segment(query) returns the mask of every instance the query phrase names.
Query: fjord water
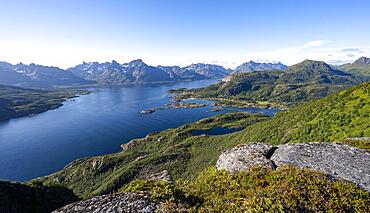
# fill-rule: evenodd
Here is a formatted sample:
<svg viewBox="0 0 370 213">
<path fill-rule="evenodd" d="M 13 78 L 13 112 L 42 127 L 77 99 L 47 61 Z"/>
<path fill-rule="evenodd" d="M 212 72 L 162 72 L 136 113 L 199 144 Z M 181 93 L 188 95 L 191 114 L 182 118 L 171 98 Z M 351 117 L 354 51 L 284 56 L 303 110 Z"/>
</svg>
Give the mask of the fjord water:
<svg viewBox="0 0 370 213">
<path fill-rule="evenodd" d="M 23 181 L 50 174 L 59 170 L 72 161 L 79 158 L 106 154 L 120 151 L 120 145 L 134 138 L 142 137 L 151 132 L 177 127 L 183 124 L 192 122 L 203 118 L 230 111 L 244 111 L 274 114 L 277 110 L 269 109 L 258 109 L 254 108 L 242 109 L 229 108 L 219 112 L 212 112 L 210 107 L 191 109 L 170 109 L 157 111 L 151 114 L 140 114 L 141 110 L 162 106 L 169 102 L 170 98 L 167 92 L 170 89 L 186 87 L 190 88 L 203 87 L 215 82 L 215 80 L 205 80 L 203 81 L 185 82 L 163 85 L 152 85 L 118 88 L 108 88 L 94 89 L 94 93 L 82 96 L 66 102 L 62 107 L 30 117 L 19 118 L 4 122 L 0 122 L 0 179 Z"/>
</svg>

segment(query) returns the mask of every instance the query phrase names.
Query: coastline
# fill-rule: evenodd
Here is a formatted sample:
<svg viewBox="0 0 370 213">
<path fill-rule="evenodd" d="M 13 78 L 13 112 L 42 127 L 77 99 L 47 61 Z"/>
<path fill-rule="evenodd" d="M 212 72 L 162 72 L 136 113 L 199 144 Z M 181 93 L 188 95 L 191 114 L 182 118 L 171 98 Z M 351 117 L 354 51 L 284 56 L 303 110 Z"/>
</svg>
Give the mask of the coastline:
<svg viewBox="0 0 370 213">
<path fill-rule="evenodd" d="M 52 101 L 56 102 L 51 104 L 44 103 L 44 104 L 40 106 L 40 105 L 36 108 L 24 109 L 21 111 L 15 111 L 18 107 L 19 108 L 24 106 L 14 106 L 10 108 L 14 111 L 12 111 L 11 114 L 4 115 L 4 117 L 0 117 L 0 122 L 5 122 L 10 120 L 13 119 L 25 117 L 32 116 L 51 110 L 57 109 L 63 106 L 65 102 L 74 98 L 92 93 L 94 91 L 84 90 L 83 90 L 51 90 L 46 92 L 55 93 L 57 93 L 54 95 L 61 96 L 63 97 L 57 97 Z"/>
</svg>

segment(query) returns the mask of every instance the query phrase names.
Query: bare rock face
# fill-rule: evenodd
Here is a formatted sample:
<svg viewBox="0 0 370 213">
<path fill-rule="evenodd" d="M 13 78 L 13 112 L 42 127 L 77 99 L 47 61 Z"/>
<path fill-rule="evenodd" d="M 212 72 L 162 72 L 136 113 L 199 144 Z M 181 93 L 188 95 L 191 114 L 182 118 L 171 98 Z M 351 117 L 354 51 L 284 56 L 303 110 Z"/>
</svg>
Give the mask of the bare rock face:
<svg viewBox="0 0 370 213">
<path fill-rule="evenodd" d="M 220 155 L 218 159 L 216 164 L 216 168 L 220 170 L 226 170 L 233 173 L 234 172 L 242 170 L 247 170 L 251 167 L 256 166 L 262 166 L 270 168 L 274 168 L 275 167 L 273 163 L 269 158 L 269 156 L 273 149 L 273 147 L 269 145 L 261 143 L 254 143 L 248 144 L 239 145 L 233 148 L 227 150 Z"/>
<path fill-rule="evenodd" d="M 231 172 L 246 170 L 253 166 L 269 166 L 273 168 L 277 168 L 284 164 L 288 164 L 302 168 L 308 168 L 318 170 L 335 178 L 347 180 L 370 192 L 370 153 L 364 150 L 352 147 L 348 145 L 335 143 L 311 142 L 310 143 L 290 144 L 280 145 L 276 147 L 272 147 L 268 145 L 259 143 L 239 145 L 222 153 L 217 162 L 216 166 L 219 170 L 224 169 Z"/>
<path fill-rule="evenodd" d="M 278 146 L 278 147 L 270 159 L 278 166 L 285 164 L 289 164 L 303 168 L 310 168 L 318 170 L 333 177 L 347 180 L 354 183 L 370 192 L 370 153 L 363 150 L 342 144 L 334 143 L 302 143 L 300 144 L 287 144 Z"/>
<path fill-rule="evenodd" d="M 159 202 L 154 201 L 147 196 L 134 193 L 114 193 L 116 194 L 111 194 L 94 197 L 90 199 L 70 204 L 59 209 L 54 211 L 53 213 L 98 213 L 133 212 L 146 213 L 159 211 L 158 210 L 160 206 Z"/>
<path fill-rule="evenodd" d="M 156 173 L 147 177 L 148 180 L 159 180 L 166 181 L 170 183 L 173 183 L 174 182 L 172 177 L 168 171 L 166 170 L 163 171 L 158 173 Z"/>
</svg>

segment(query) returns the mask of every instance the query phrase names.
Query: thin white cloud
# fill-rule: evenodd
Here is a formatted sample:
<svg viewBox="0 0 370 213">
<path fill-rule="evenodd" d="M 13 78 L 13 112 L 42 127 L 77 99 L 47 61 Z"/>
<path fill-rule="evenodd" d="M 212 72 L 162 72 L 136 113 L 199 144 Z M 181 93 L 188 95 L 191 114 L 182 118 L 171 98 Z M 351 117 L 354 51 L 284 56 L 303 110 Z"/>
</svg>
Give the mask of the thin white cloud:
<svg viewBox="0 0 370 213">
<path fill-rule="evenodd" d="M 318 60 L 336 64 L 341 63 L 346 63 L 353 62 L 354 59 L 366 55 L 370 56 L 370 47 L 362 47 L 360 48 L 355 46 L 353 47 L 343 46 L 345 47 L 339 45 L 334 42 L 330 42 L 325 40 L 316 40 L 312 41 L 309 41 L 299 46 L 288 47 L 275 50 L 258 52 L 249 53 L 234 60 L 240 63 L 251 60 L 267 62 L 274 62 L 279 61 L 285 64 L 290 65 L 301 62 L 306 59 Z M 351 52 L 351 54 L 347 53 Z"/>
<path fill-rule="evenodd" d="M 71 67 L 84 61 L 95 61 L 102 62 L 116 60 L 121 63 L 140 58 L 150 65 L 173 65 L 186 66 L 192 63 L 207 63 L 218 64 L 229 68 L 233 68 L 247 61 L 253 60 L 259 62 L 281 62 L 288 65 L 298 63 L 306 59 L 319 60 L 335 64 L 352 62 L 357 58 L 363 56 L 370 56 L 370 47 L 347 46 L 342 46 L 332 41 L 322 40 L 316 40 L 308 41 L 299 46 L 294 46 L 273 50 L 247 53 L 242 55 L 233 55 L 228 52 L 222 53 L 222 55 L 212 55 L 212 53 L 205 53 L 201 55 L 186 55 L 181 53 L 169 55 L 158 53 L 128 53 L 122 48 L 117 49 L 99 46 L 94 46 L 90 47 L 73 45 L 67 45 L 60 43 L 50 43 L 38 41 L 34 41 L 0 40 L 0 61 L 6 61 L 12 63 L 16 63 L 20 62 L 27 63 L 34 63 L 65 68 Z"/>
<path fill-rule="evenodd" d="M 328 42 L 329 41 L 323 40 L 312 40 L 314 41 L 310 41 L 303 45 L 302 48 L 318 47 L 323 45 L 324 44 Z"/>
</svg>

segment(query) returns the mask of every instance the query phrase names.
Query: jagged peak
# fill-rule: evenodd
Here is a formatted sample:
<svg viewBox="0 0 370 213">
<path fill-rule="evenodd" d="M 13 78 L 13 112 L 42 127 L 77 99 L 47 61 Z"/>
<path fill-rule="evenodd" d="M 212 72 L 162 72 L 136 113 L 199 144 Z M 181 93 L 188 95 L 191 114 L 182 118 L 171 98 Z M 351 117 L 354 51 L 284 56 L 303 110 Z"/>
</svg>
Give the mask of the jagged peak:
<svg viewBox="0 0 370 213">
<path fill-rule="evenodd" d="M 112 60 L 111 64 L 119 65 L 119 63 L 117 61 L 113 60 Z"/>
<path fill-rule="evenodd" d="M 352 63 L 353 65 L 357 65 L 366 66 L 370 65 L 370 58 L 364 57 L 365 56 L 361 57 Z"/>
<path fill-rule="evenodd" d="M 142 59 L 134 59 L 136 60 L 133 60 L 127 64 L 130 66 L 146 66 L 148 65 L 144 63 Z"/>
</svg>

